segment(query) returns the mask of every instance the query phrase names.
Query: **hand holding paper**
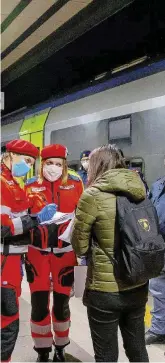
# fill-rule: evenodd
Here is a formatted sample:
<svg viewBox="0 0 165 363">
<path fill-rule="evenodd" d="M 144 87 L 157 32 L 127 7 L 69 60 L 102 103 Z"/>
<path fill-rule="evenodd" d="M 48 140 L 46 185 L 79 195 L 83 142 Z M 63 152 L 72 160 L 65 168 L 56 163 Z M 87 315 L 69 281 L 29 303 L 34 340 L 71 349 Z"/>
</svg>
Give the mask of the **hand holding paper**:
<svg viewBox="0 0 165 363">
<path fill-rule="evenodd" d="M 44 207 L 37 215 L 38 219 L 40 223 L 43 222 L 51 220 L 56 212 L 57 208 L 56 204 L 52 204 L 54 203 L 50 204 L 49 204 Z"/>
</svg>

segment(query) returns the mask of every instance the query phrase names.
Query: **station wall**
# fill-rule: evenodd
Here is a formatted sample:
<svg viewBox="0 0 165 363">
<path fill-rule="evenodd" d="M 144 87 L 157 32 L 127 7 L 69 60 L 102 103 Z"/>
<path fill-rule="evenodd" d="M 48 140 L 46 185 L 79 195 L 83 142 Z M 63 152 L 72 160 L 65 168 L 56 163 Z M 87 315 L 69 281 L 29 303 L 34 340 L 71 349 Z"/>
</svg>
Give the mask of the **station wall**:
<svg viewBox="0 0 165 363">
<path fill-rule="evenodd" d="M 125 156 L 136 156 L 143 157 L 145 161 L 145 174 L 148 184 L 150 185 L 159 177 L 165 174 L 164 160 L 165 150 L 165 107 L 155 109 L 131 114 L 132 126 L 132 138 L 131 142 L 127 141 L 121 141 L 117 142 L 118 146 L 123 149 Z M 69 151 L 68 160 L 71 161 L 79 161 L 79 156 L 81 151 L 87 149 L 91 150 L 108 142 L 108 124 L 110 120 L 102 120 L 104 121 L 92 122 L 54 131 L 51 134 L 51 143 L 61 143 L 66 145 Z"/>
</svg>

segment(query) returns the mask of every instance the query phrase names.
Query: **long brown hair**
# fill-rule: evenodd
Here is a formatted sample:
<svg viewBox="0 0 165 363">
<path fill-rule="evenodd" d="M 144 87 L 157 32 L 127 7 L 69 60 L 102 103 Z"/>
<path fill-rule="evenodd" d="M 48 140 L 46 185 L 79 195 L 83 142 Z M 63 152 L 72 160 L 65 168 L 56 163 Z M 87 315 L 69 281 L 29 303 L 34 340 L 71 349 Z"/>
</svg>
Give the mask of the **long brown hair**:
<svg viewBox="0 0 165 363">
<path fill-rule="evenodd" d="M 122 168 L 126 168 L 125 162 L 123 157 L 122 156 L 120 151 L 115 145 L 107 144 L 93 150 L 89 158 L 88 179 L 88 186 L 89 186 L 95 182 L 95 180 L 105 172 L 111 169 Z"/>
</svg>

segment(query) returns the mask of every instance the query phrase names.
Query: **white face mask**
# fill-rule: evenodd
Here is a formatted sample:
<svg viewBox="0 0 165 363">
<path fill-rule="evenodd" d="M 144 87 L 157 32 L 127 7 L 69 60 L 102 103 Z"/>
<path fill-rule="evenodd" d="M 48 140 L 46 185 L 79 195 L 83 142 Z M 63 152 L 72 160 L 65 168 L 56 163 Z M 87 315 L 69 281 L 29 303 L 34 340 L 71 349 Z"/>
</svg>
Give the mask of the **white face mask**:
<svg viewBox="0 0 165 363">
<path fill-rule="evenodd" d="M 82 165 L 85 171 L 87 171 L 89 166 L 89 161 L 85 160 L 81 162 Z"/>
<path fill-rule="evenodd" d="M 53 182 L 57 180 L 61 177 L 63 170 L 63 168 L 56 165 L 45 165 L 43 168 L 43 174 L 45 178 L 46 179 L 51 182 Z"/>
</svg>

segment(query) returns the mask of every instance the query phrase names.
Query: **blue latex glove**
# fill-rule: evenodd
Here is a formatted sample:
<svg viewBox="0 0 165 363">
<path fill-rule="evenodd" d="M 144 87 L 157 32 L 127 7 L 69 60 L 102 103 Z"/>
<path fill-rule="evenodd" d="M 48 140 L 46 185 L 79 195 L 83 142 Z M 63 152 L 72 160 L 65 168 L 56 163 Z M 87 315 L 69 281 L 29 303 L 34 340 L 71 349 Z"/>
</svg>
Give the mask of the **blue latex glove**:
<svg viewBox="0 0 165 363">
<path fill-rule="evenodd" d="M 86 257 L 82 256 L 84 257 L 81 257 L 80 265 L 82 266 L 86 266 L 87 264 L 87 262 Z"/>
<path fill-rule="evenodd" d="M 57 210 L 57 208 L 56 204 L 52 203 L 53 204 L 49 204 L 44 207 L 37 215 L 37 217 L 40 223 L 43 222 L 50 220 L 53 217 Z"/>
</svg>

